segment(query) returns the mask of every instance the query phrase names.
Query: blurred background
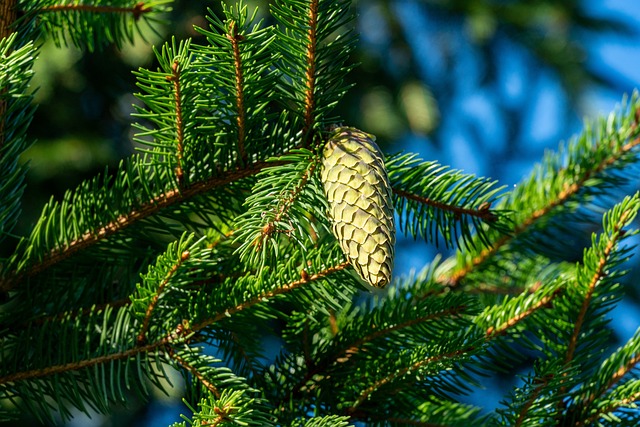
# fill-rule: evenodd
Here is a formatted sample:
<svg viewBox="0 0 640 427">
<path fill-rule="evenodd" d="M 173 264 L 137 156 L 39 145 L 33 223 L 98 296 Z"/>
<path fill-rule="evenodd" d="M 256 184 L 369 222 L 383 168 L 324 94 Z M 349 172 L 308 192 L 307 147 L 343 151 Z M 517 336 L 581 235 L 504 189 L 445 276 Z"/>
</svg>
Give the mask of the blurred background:
<svg viewBox="0 0 640 427">
<path fill-rule="evenodd" d="M 354 2 L 358 17 L 353 24 L 360 38 L 351 59 L 358 64 L 349 79 L 356 84 L 336 111 L 345 123 L 376 135 L 385 152 L 409 151 L 464 171 L 495 179 L 510 187 L 527 175 L 546 149 L 553 149 L 581 130 L 584 120 L 606 115 L 640 84 L 640 3 L 634 0 L 362 0 Z M 34 84 L 38 109 L 29 135 L 37 141 L 24 156 L 31 163 L 22 219 L 17 232 L 23 234 L 31 228 L 45 202 L 108 167 L 116 167 L 119 160 L 133 152 L 131 122 L 136 89 L 132 69 L 156 67 L 151 45 L 159 46 L 174 34 L 178 40 L 191 37 L 204 44 L 193 30 L 193 25 L 206 26 L 207 7 L 219 13 L 218 0 L 178 0 L 158 34 L 144 30 L 145 39 L 121 50 L 111 48 L 92 54 L 70 47 L 59 48 L 46 41 L 37 60 Z M 173 394 L 156 393 L 150 403 L 131 404 L 135 412 L 118 411 L 111 417 L 78 415 L 68 426 L 165 426 L 180 420 L 179 413 L 190 413 L 180 400 L 180 387 L 177 375 Z M 638 268 L 625 278 L 628 297 L 612 312 L 612 324 L 618 344 L 627 340 L 640 324 Z M 418 270 L 433 259 L 435 249 L 401 236 L 397 248 L 396 275 Z M 507 390 L 514 386 L 514 378 L 483 378 L 486 389 L 468 400 L 492 411 Z M 259 6 L 268 25 L 268 1 L 247 1 L 250 7 Z M 567 255 L 581 257 L 582 246 L 577 245 L 575 254 Z"/>
</svg>

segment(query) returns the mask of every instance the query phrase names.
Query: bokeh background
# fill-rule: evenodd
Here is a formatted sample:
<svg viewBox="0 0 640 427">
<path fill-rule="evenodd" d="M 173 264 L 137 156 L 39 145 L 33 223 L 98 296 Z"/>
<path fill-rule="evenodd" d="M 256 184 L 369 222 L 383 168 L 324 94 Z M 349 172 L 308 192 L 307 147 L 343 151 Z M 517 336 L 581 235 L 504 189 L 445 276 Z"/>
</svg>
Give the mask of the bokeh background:
<svg viewBox="0 0 640 427">
<path fill-rule="evenodd" d="M 386 152 L 410 151 L 470 173 L 493 178 L 510 187 L 528 174 L 547 149 L 553 149 L 581 130 L 584 120 L 606 115 L 640 84 L 640 2 L 633 0 L 362 0 L 353 3 L 358 15 L 353 25 L 360 38 L 351 59 L 358 65 L 349 78 L 355 85 L 336 111 L 345 123 L 375 134 Z M 18 232 L 27 233 L 45 202 L 108 167 L 115 167 L 120 159 L 133 153 L 132 105 L 136 103 L 134 70 L 140 67 L 155 68 L 152 45 L 160 46 L 174 34 L 178 40 L 191 37 L 204 44 L 193 30 L 193 25 L 206 26 L 205 14 L 220 12 L 219 0 L 179 0 L 157 34 L 145 30 L 145 39 L 119 50 L 111 47 L 95 54 L 45 41 L 36 65 L 36 101 L 39 105 L 30 133 L 36 141 L 23 158 L 31 163 L 23 213 Z M 132 401 L 133 410 L 118 410 L 112 417 L 79 415 L 67 426 L 165 426 L 179 420 L 179 413 L 190 413 L 180 400 L 180 382 L 176 375 L 174 392 L 165 395 L 157 392 L 149 403 Z M 640 325 L 638 268 L 634 266 L 624 287 L 629 295 L 612 313 L 612 327 L 619 343 L 627 340 Z M 406 274 L 421 268 L 435 257 L 436 249 L 403 237 L 398 240 L 396 274 Z M 482 379 L 486 389 L 467 398 L 491 411 L 515 383 L 513 377 Z M 268 25 L 267 1 L 246 1 L 250 8 L 258 5 Z M 579 238 L 568 258 L 579 259 L 584 243 Z M 634 177 L 632 192 L 640 182 Z"/>
</svg>

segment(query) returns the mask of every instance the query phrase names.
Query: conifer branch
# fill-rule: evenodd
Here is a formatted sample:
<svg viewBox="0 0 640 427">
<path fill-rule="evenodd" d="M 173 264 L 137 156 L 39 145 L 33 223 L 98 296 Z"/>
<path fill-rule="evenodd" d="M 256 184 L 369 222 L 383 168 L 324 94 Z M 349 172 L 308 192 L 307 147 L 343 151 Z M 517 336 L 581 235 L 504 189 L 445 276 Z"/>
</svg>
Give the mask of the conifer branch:
<svg viewBox="0 0 640 427">
<path fill-rule="evenodd" d="M 577 342 L 589 307 L 596 287 L 602 278 L 606 275 L 605 268 L 612 252 L 615 248 L 623 232 L 621 228 L 621 224 L 625 224 L 629 218 L 630 212 L 627 210 L 622 213 L 617 224 L 614 225 L 612 235 L 601 254 L 597 267 L 588 286 L 587 292 L 584 298 L 577 318 L 574 325 L 574 329 L 569 342 L 565 359 L 565 364 L 569 364 L 572 360 L 577 346 Z"/>
<path fill-rule="evenodd" d="M 54 5 L 43 7 L 37 10 L 37 12 L 42 12 L 46 13 L 53 12 L 85 12 L 103 14 L 131 14 L 136 21 L 145 14 L 153 12 L 153 8 L 146 6 L 145 2 L 138 2 L 132 7 L 103 6 L 80 4 L 66 4 Z"/>
<path fill-rule="evenodd" d="M 25 329 L 34 325 L 43 325 L 48 322 L 57 321 L 61 321 L 69 317 L 77 318 L 86 316 L 103 311 L 109 308 L 120 308 L 125 307 L 131 304 L 131 298 L 127 297 L 116 300 L 100 304 L 94 304 L 90 307 L 81 308 L 73 311 L 65 312 L 54 315 L 47 315 L 35 318 L 15 326 L 15 330 Z"/>
<path fill-rule="evenodd" d="M 11 290 L 22 280 L 26 277 L 32 277 L 68 258 L 77 252 L 85 249 L 162 210 L 175 204 L 183 202 L 195 196 L 230 183 L 256 174 L 266 167 L 270 167 L 279 164 L 276 162 L 256 162 L 245 168 L 228 171 L 223 175 L 199 182 L 182 189 L 171 189 L 153 198 L 128 214 L 119 216 L 115 221 L 110 222 L 95 230 L 86 232 L 79 238 L 69 242 L 63 247 L 53 249 L 39 261 L 31 265 L 24 270 L 5 277 L 0 283 L 0 291 L 7 292 Z"/>
<path fill-rule="evenodd" d="M 182 103 L 180 77 L 179 60 L 174 60 L 172 67 L 172 75 L 165 77 L 174 84 L 174 89 L 175 118 L 176 134 L 176 158 L 177 164 L 175 171 L 178 185 L 182 186 L 184 179 L 184 172 L 182 168 L 182 163 L 184 151 L 184 126 L 182 114 Z"/>
<path fill-rule="evenodd" d="M 478 218 L 486 222 L 493 222 L 497 221 L 498 217 L 495 213 L 491 211 L 491 206 L 488 202 L 483 204 L 477 209 L 465 208 L 450 204 L 445 203 L 425 197 L 420 196 L 394 187 L 392 189 L 394 193 L 401 197 L 419 202 L 431 207 L 452 213 L 458 216 L 466 215 Z"/>
<path fill-rule="evenodd" d="M 254 361 L 251 356 L 247 353 L 241 344 L 237 333 L 233 331 L 231 331 L 230 336 L 232 341 L 236 344 L 239 351 L 247 366 L 252 367 L 250 366 L 254 366 Z"/>
<path fill-rule="evenodd" d="M 352 355 L 358 352 L 363 345 L 375 339 L 379 338 L 396 331 L 422 323 L 431 320 L 447 316 L 457 316 L 464 312 L 468 307 L 465 305 L 460 305 L 453 307 L 449 307 L 443 311 L 420 317 L 377 330 L 370 334 L 363 337 L 355 342 L 350 346 L 338 354 L 335 360 L 340 363 L 346 362 Z"/>
<path fill-rule="evenodd" d="M 539 379 L 538 383 L 528 397 L 523 407 L 520 411 L 517 419 L 513 427 L 521 427 L 526 420 L 527 422 L 526 416 L 527 417 L 529 410 L 542 391 L 547 386 L 549 382 L 552 377 L 550 374 Z"/>
<path fill-rule="evenodd" d="M 513 317 L 504 322 L 499 327 L 489 327 L 486 331 L 485 335 L 488 340 L 498 336 L 503 335 L 510 329 L 539 310 L 550 307 L 554 298 L 561 294 L 560 288 L 553 293 L 544 297 L 536 304 L 528 309 L 518 313 Z"/>
<path fill-rule="evenodd" d="M 545 205 L 533 212 L 516 226 L 511 233 L 507 235 L 503 235 L 498 239 L 489 247 L 481 251 L 479 255 L 473 258 L 471 262 L 454 271 L 450 274 L 441 276 L 439 280 L 442 284 L 451 287 L 455 287 L 471 272 L 476 268 L 488 260 L 494 255 L 503 247 L 520 235 L 528 230 L 541 219 L 549 214 L 556 208 L 566 203 L 581 190 L 584 188 L 586 183 L 595 175 L 605 170 L 616 163 L 622 156 L 640 145 L 640 138 L 635 138 L 620 148 L 620 150 L 605 158 L 594 168 L 583 175 L 578 181 L 571 183 L 567 183 L 557 197 Z M 559 170 L 558 175 L 562 174 L 564 170 Z"/>
<path fill-rule="evenodd" d="M 640 400 L 640 390 L 623 399 L 614 401 L 610 404 L 606 406 L 599 408 L 596 413 L 592 415 L 588 418 L 584 420 L 580 420 L 575 423 L 575 427 L 587 426 L 591 426 L 594 422 L 605 414 L 611 413 L 618 409 L 622 407 L 631 405 Z"/>
<path fill-rule="evenodd" d="M 239 43 L 244 40 L 244 36 L 238 33 L 237 23 L 231 19 L 229 26 L 229 30 L 226 36 L 231 43 L 232 47 L 235 73 L 236 103 L 238 132 L 238 162 L 241 166 L 247 163 L 248 157 L 245 148 L 246 126 L 246 110 L 245 105 L 243 67 Z"/>
<path fill-rule="evenodd" d="M 301 279 L 294 281 L 276 289 L 262 293 L 253 298 L 217 314 L 213 317 L 192 325 L 184 321 L 172 331 L 157 341 L 146 345 L 138 346 L 119 352 L 73 362 L 52 366 L 45 368 L 13 373 L 0 378 L 0 384 L 4 384 L 33 379 L 74 371 L 78 371 L 98 365 L 135 357 L 141 354 L 151 353 L 155 351 L 166 352 L 169 347 L 177 342 L 183 342 L 185 338 L 191 336 L 199 331 L 236 313 L 265 301 L 270 298 L 287 293 L 298 288 L 303 285 L 318 280 L 345 269 L 349 266 L 349 262 L 344 262 Z"/>
<path fill-rule="evenodd" d="M 146 341 L 146 334 L 150 325 L 150 321 L 154 310 L 166 286 L 184 262 L 190 257 L 190 251 L 184 251 L 181 255 L 180 259 L 175 263 L 166 275 L 162 283 L 158 287 L 154 296 L 147 307 L 143 321 L 142 327 L 137 337 L 137 341 L 138 345 L 143 345 Z"/>
<path fill-rule="evenodd" d="M 634 369 L 640 362 L 640 354 L 637 354 L 617 370 L 611 377 L 600 389 L 599 393 L 589 393 L 586 399 L 583 397 L 580 403 L 585 407 L 589 407 L 594 400 L 613 388 L 623 377 Z"/>
<path fill-rule="evenodd" d="M 306 146 L 310 145 L 312 137 L 309 133 L 312 129 L 315 117 L 316 66 L 317 34 L 318 26 L 318 0 L 311 0 L 309 5 L 308 16 L 308 33 L 306 58 L 307 62 L 306 79 L 304 122 L 304 128 L 302 134 L 306 139 Z"/>
<path fill-rule="evenodd" d="M 420 360 L 410 365 L 395 371 L 377 380 L 373 384 L 362 391 L 354 403 L 345 410 L 347 414 L 351 414 L 378 389 L 394 380 L 421 368 L 426 365 L 439 362 L 443 360 L 456 358 L 469 352 L 475 350 L 475 346 L 470 346 L 463 349 L 453 351 L 448 353 L 440 354 Z"/>
<path fill-rule="evenodd" d="M 172 347 L 167 346 L 167 354 L 170 358 L 174 360 L 181 366 L 188 371 L 201 382 L 205 388 L 206 388 L 218 399 L 220 400 L 221 394 L 217 387 L 213 384 L 206 378 L 202 374 L 196 367 L 188 363 L 185 359 L 181 357 L 174 351 Z"/>
<path fill-rule="evenodd" d="M 0 378 L 0 384 L 5 384 L 46 377 L 53 375 L 61 374 L 74 371 L 78 371 L 98 365 L 135 357 L 140 354 L 157 351 L 167 344 L 171 342 L 171 334 L 158 342 L 139 347 L 132 348 L 124 351 L 68 363 L 57 365 L 53 365 L 46 368 L 15 372 Z"/>
<path fill-rule="evenodd" d="M 628 373 L 633 369 L 640 363 L 640 354 L 637 354 L 623 366 L 618 369 L 607 384 L 605 389 L 610 389 L 616 384 Z"/>
<path fill-rule="evenodd" d="M 354 354 L 358 353 L 363 345 L 374 340 L 385 336 L 393 332 L 432 320 L 447 316 L 456 316 L 462 313 L 467 308 L 464 304 L 453 307 L 449 307 L 442 311 L 413 319 L 384 328 L 375 331 L 355 341 L 349 346 L 342 349 L 336 353 L 330 358 L 323 361 L 323 363 L 310 367 L 306 374 L 290 392 L 290 396 L 296 396 L 308 382 L 315 376 L 329 367 L 338 363 L 346 363 Z M 309 392 L 313 390 L 313 387 L 307 389 Z M 335 320 L 331 327 L 335 327 Z"/>
<path fill-rule="evenodd" d="M 235 411 L 231 405 L 227 405 L 222 408 L 217 407 L 217 406 L 212 409 L 217 414 L 216 418 L 210 421 L 202 423 L 201 425 L 206 426 L 216 427 L 221 423 L 225 421 L 233 421 L 228 417 Z"/>
<path fill-rule="evenodd" d="M 238 312 L 251 307 L 268 299 L 291 291 L 298 288 L 303 285 L 323 278 L 329 275 L 347 268 L 351 264 L 346 261 L 342 263 L 319 272 L 312 275 L 305 275 L 300 279 L 289 283 L 283 286 L 264 293 L 215 315 L 214 317 L 203 321 L 194 326 L 194 329 L 199 330 L 228 317 Z"/>
<path fill-rule="evenodd" d="M 252 243 L 256 248 L 256 252 L 260 249 L 264 243 L 265 239 L 267 239 L 275 232 L 282 231 L 277 228 L 277 224 L 281 222 L 285 218 L 306 185 L 310 176 L 312 176 L 318 164 L 318 159 L 314 157 L 313 160 L 308 169 L 303 172 L 297 185 L 292 189 L 286 192 L 284 196 L 278 196 L 279 202 L 274 209 L 275 211 L 272 219 L 262 228 L 261 233 Z"/>
</svg>

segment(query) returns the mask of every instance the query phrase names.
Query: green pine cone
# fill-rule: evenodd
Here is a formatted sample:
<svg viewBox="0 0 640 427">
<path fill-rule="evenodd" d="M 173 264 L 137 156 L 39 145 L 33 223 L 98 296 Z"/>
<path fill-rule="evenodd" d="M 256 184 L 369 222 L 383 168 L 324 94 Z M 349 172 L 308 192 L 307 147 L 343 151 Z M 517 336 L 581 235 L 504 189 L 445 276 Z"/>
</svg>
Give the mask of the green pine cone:
<svg viewBox="0 0 640 427">
<path fill-rule="evenodd" d="M 375 142 L 375 137 L 354 128 L 340 127 L 332 134 L 323 151 L 323 164 L 321 176 L 329 205 L 334 235 L 338 240 L 344 253 L 360 276 L 372 286 L 383 287 L 390 282 L 393 265 L 395 237 L 395 229 L 392 200 L 392 192 L 385 167 L 382 153 Z"/>
</svg>

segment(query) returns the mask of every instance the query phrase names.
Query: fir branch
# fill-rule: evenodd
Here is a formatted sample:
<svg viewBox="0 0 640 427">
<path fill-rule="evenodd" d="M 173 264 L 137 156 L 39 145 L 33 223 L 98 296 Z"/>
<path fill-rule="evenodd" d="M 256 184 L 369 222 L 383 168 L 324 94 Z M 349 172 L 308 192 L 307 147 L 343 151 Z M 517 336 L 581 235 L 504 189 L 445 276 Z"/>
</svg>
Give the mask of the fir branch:
<svg viewBox="0 0 640 427">
<path fill-rule="evenodd" d="M 310 245 L 316 245 L 317 229 L 322 223 L 318 221 L 325 217 L 325 201 L 314 173 L 318 166 L 319 160 L 311 151 L 304 149 L 295 149 L 282 156 L 271 159 L 278 162 L 279 166 L 267 168 L 259 174 L 251 195 L 245 200 L 248 210 L 237 218 L 234 227 L 237 231 L 234 235 L 234 241 L 240 243 L 236 253 L 252 268 L 261 269 L 278 261 L 280 256 L 291 240 L 297 243 L 293 250 L 299 248 L 303 251 L 307 251 Z M 279 239 L 284 234 L 288 239 Z"/>
<path fill-rule="evenodd" d="M 386 418 L 381 418 L 381 420 L 396 424 L 402 425 L 424 427 L 449 427 L 449 426 L 442 424 L 425 421 L 415 420 L 406 418 L 390 417 L 384 417 Z"/>
<path fill-rule="evenodd" d="M 501 232 L 507 232 L 503 211 L 490 209 L 500 197 L 499 193 L 503 187 L 496 186 L 496 181 L 476 177 L 441 165 L 434 161 L 424 161 L 411 154 L 388 156 L 385 162 L 388 170 L 390 183 L 395 194 L 394 203 L 399 219 L 400 229 L 408 231 L 415 239 L 419 236 L 436 245 L 443 240 L 447 247 L 455 245 L 471 246 L 476 245 L 479 240 L 485 246 L 488 238 L 486 226 Z M 471 236 L 475 230 L 476 240 Z"/>
<path fill-rule="evenodd" d="M 91 51 L 109 44 L 114 43 L 119 47 L 125 42 L 133 43 L 136 32 L 145 38 L 140 27 L 140 23 L 151 24 L 156 22 L 160 15 L 168 10 L 167 4 L 172 0 L 148 0 L 136 2 L 132 0 L 92 0 L 91 4 L 72 2 L 64 0 L 56 4 L 50 4 L 32 8 L 27 8 L 22 12 L 30 19 L 37 20 L 39 26 L 43 27 L 48 36 L 51 36 L 57 45 L 65 44 L 70 39 L 75 46 L 85 46 Z"/>
<path fill-rule="evenodd" d="M 226 36 L 231 43 L 231 47 L 233 54 L 235 73 L 236 103 L 238 135 L 238 162 L 240 166 L 246 164 L 248 157 L 245 149 L 246 125 L 246 115 L 244 89 L 243 64 L 239 44 L 246 38 L 238 32 L 237 22 L 229 20 L 229 30 Z"/>
<path fill-rule="evenodd" d="M 164 279 L 157 288 L 154 297 L 150 301 L 143 319 L 141 330 L 136 339 L 139 345 L 143 345 L 146 341 L 146 333 L 147 333 L 152 315 L 162 293 L 174 274 L 175 274 L 185 261 L 189 260 L 190 254 L 189 250 L 185 250 L 181 255 L 180 259 L 178 260 L 166 274 Z"/>
<path fill-rule="evenodd" d="M 315 97 L 316 85 L 316 60 L 318 20 L 318 0 L 310 0 L 308 8 L 308 23 L 306 60 L 307 64 L 307 69 L 305 75 L 305 84 L 306 89 L 305 94 L 304 126 L 302 134 L 305 138 L 306 144 L 308 147 L 313 137 L 310 133 L 315 121 L 315 109 L 316 101 Z"/>
<path fill-rule="evenodd" d="M 448 306 L 442 309 L 424 316 L 419 316 L 414 318 L 410 318 L 403 322 L 392 324 L 385 328 L 373 329 L 368 333 L 340 349 L 331 354 L 331 357 L 323 359 L 321 363 L 309 365 L 308 370 L 304 376 L 291 390 L 288 394 L 291 397 L 298 395 L 302 390 L 315 376 L 324 372 L 333 365 L 345 363 L 354 355 L 358 353 L 366 343 L 381 338 L 398 331 L 431 321 L 448 317 L 455 317 L 467 312 L 468 306 L 463 304 L 461 305 Z M 313 391 L 313 387 L 308 387 L 305 392 L 310 393 Z M 282 400 L 289 402 L 288 397 Z"/>
<path fill-rule="evenodd" d="M 624 398 L 619 400 L 615 400 L 611 401 L 608 405 L 602 407 L 598 407 L 594 413 L 586 419 L 577 421 L 575 424 L 576 427 L 587 426 L 591 426 L 597 420 L 603 416 L 603 415 L 612 413 L 621 408 L 630 406 L 634 407 L 636 402 L 640 401 L 640 390 Z"/>
<path fill-rule="evenodd" d="M 635 214 L 626 210 L 619 219 L 618 223 L 614 225 L 612 236 L 608 240 L 604 250 L 600 253 L 596 271 L 594 272 L 588 285 L 586 294 L 584 296 L 581 307 L 574 325 L 573 333 L 571 334 L 570 339 L 565 357 L 565 364 L 569 364 L 573 359 L 580 333 L 583 326 L 588 309 L 592 301 L 593 294 L 597 285 L 606 273 L 605 269 L 609 267 L 608 262 L 612 251 L 615 250 L 622 233 L 622 227 L 627 223 L 628 217 Z"/>
<path fill-rule="evenodd" d="M 552 179 L 562 187 L 540 200 L 545 201 L 537 206 L 532 203 L 533 209 L 525 212 L 525 216 L 518 219 L 511 233 L 502 235 L 496 239 L 487 247 L 455 269 L 440 277 L 440 283 L 454 288 L 470 273 L 489 260 L 502 249 L 532 230 L 539 223 L 547 219 L 582 195 L 589 196 L 589 192 L 596 193 L 599 188 L 605 189 L 613 180 L 623 181 L 629 178 L 608 176 L 637 159 L 633 155 L 640 143 L 640 130 L 636 122 L 636 112 L 640 107 L 635 94 L 626 116 L 619 119 L 618 128 L 609 125 L 602 129 L 596 140 L 592 141 L 590 131 L 586 131 L 584 135 L 568 148 L 569 165 L 553 171 L 553 176 L 537 176 L 544 170 L 557 167 L 556 163 L 562 163 L 562 152 L 548 158 L 534 173 L 517 188 L 524 187 L 528 188 L 542 183 L 546 179 Z M 518 212 L 520 206 L 532 197 L 525 194 L 511 194 L 511 200 L 502 204 L 501 208 Z M 619 140 L 629 138 L 628 142 L 620 144 Z M 547 184 L 542 188 L 546 192 L 550 191 L 546 188 L 553 184 Z M 628 128 L 623 127 L 630 121 Z M 582 166 L 580 162 L 588 164 Z"/>
<path fill-rule="evenodd" d="M 577 292 L 582 301 L 580 308 L 573 323 L 573 330 L 568 339 L 564 362 L 567 366 L 573 361 L 580 336 L 586 332 L 593 317 L 588 314 L 593 313 L 601 306 L 605 306 L 603 301 L 596 299 L 596 287 L 603 287 L 605 293 L 611 285 L 618 273 L 612 270 L 620 263 L 625 250 L 619 248 L 620 242 L 631 234 L 636 234 L 637 230 L 628 233 L 624 228 L 632 222 L 640 208 L 640 194 L 636 193 L 633 197 L 627 197 L 604 215 L 603 220 L 603 231 L 596 241 L 595 234 L 592 238 L 592 247 L 585 251 L 583 265 L 577 272 L 574 288 L 571 292 Z M 577 298 L 573 298 L 571 305 L 575 304 Z"/>
<path fill-rule="evenodd" d="M 632 371 L 640 362 L 640 352 L 626 362 L 625 365 L 620 367 L 610 379 L 606 384 L 605 389 L 609 389 L 616 385 L 624 376 Z"/>
<path fill-rule="evenodd" d="M 537 384 L 528 396 L 528 397 L 523 406 L 520 410 L 516 421 L 513 427 L 521 427 L 523 423 L 527 422 L 527 415 L 530 409 L 539 396 L 547 386 L 554 375 L 550 375 L 540 378 Z"/>
<path fill-rule="evenodd" d="M 28 89 L 33 72 L 32 66 L 35 59 L 36 50 L 32 42 L 28 42 L 20 47 L 21 34 L 14 33 L 6 37 L 0 37 L 0 168 L 3 172 L 0 179 L 0 242 L 4 241 L 12 231 L 18 219 L 21 203 L 27 166 L 19 162 L 20 157 L 29 145 L 27 134 L 27 130 L 31 122 L 35 109 L 32 100 L 33 96 Z M 12 2 L 1 2 L 2 7 L 11 7 Z M 0 14 L 5 12 L 0 9 Z"/>
<path fill-rule="evenodd" d="M 311 275 L 306 275 L 300 279 L 294 281 L 270 291 L 265 292 L 253 298 L 217 314 L 211 318 L 194 325 L 194 329 L 198 330 L 220 321 L 236 313 L 249 308 L 266 300 L 291 291 L 300 287 L 305 284 L 324 278 L 334 273 L 345 269 L 350 266 L 349 262 L 344 262 Z"/>
<path fill-rule="evenodd" d="M 61 4 L 46 6 L 38 9 L 34 12 L 39 13 L 72 12 L 85 12 L 103 14 L 131 14 L 136 22 L 143 15 L 153 12 L 153 8 L 140 1 L 132 7 L 122 7 L 106 5 L 76 4 Z"/>
<path fill-rule="evenodd" d="M 348 360 L 351 356 L 359 351 L 362 346 L 366 343 L 385 336 L 394 332 L 436 319 L 446 317 L 456 317 L 466 313 L 468 306 L 463 304 L 450 307 L 440 311 L 424 316 L 417 317 L 400 323 L 391 325 L 385 328 L 381 328 L 355 341 L 352 345 L 336 355 L 335 360 L 337 362 L 342 363 Z"/>
<path fill-rule="evenodd" d="M 132 358 L 145 353 L 150 353 L 160 350 L 174 339 L 174 334 L 172 333 L 165 338 L 157 342 L 138 347 L 136 347 L 119 352 L 104 355 L 63 364 L 50 366 L 46 368 L 35 369 L 33 370 L 20 371 L 0 377 L 0 384 L 6 384 L 46 377 L 73 371 L 80 371 L 97 365 L 110 363 L 115 361 Z"/>
<path fill-rule="evenodd" d="M 271 4 L 271 13 L 280 25 L 276 32 L 276 44 L 281 56 L 276 65 L 282 73 L 278 89 L 282 92 L 280 98 L 285 101 L 285 107 L 293 113 L 292 125 L 296 127 L 302 140 L 302 146 L 309 149 L 315 141 L 316 131 L 338 121 L 333 117 L 327 117 L 327 113 L 333 108 L 342 97 L 350 85 L 345 84 L 345 76 L 354 65 L 348 64 L 348 56 L 354 41 L 353 34 L 342 27 L 355 16 L 350 9 L 350 2 L 346 0 L 332 1 L 313 0 L 293 1 L 277 0 Z M 337 32 L 342 33 L 335 38 Z"/>
<path fill-rule="evenodd" d="M 72 371 L 79 371 L 94 366 L 120 360 L 136 357 L 141 354 L 156 352 L 165 352 L 168 346 L 183 342 L 188 338 L 193 336 L 201 330 L 208 327 L 241 311 L 261 303 L 276 296 L 288 293 L 306 284 L 317 281 L 346 268 L 350 265 L 347 261 L 337 265 L 318 272 L 305 278 L 291 282 L 273 290 L 264 292 L 255 297 L 228 309 L 198 323 L 191 325 L 180 322 L 175 329 L 156 341 L 148 344 L 127 349 L 119 352 L 111 353 L 87 359 L 51 366 L 44 368 L 17 372 L 0 377 L 0 384 L 4 384 L 44 377 Z"/>
<path fill-rule="evenodd" d="M 493 222 L 497 221 L 498 217 L 496 213 L 491 211 L 491 203 L 485 203 L 476 209 L 463 207 L 435 200 L 415 194 L 396 188 L 392 188 L 393 192 L 399 196 L 411 200 L 413 200 L 431 207 L 445 211 L 450 212 L 456 216 L 468 215 L 479 219 L 486 222 Z"/>
<path fill-rule="evenodd" d="M 578 407 L 583 408 L 582 413 L 587 414 L 591 413 L 591 417 L 584 424 L 589 424 L 594 421 L 593 417 L 598 417 L 602 414 L 608 412 L 602 408 L 609 406 L 611 401 L 616 400 L 617 395 L 624 396 L 622 400 L 627 399 L 629 395 L 625 390 L 621 391 L 628 382 L 635 381 L 634 377 L 625 382 L 624 380 L 630 376 L 640 363 L 640 353 L 638 349 L 640 346 L 640 336 L 639 329 L 634 335 L 625 345 L 617 350 L 605 360 L 594 375 L 592 380 L 589 384 L 585 384 L 578 392 L 578 396 L 575 400 Z"/>
<path fill-rule="evenodd" d="M 205 181 L 195 183 L 185 188 L 179 189 L 175 188 L 166 190 L 144 203 L 140 204 L 137 208 L 119 216 L 115 220 L 99 226 L 95 230 L 86 232 L 72 240 L 65 243 L 61 246 L 52 249 L 40 259 L 24 268 L 5 275 L 0 282 L 0 291 L 8 292 L 13 289 L 26 277 L 32 277 L 52 267 L 76 253 L 83 250 L 123 230 L 128 227 L 165 209 L 176 204 L 183 203 L 194 197 L 239 180 L 255 175 L 267 166 L 273 166 L 275 162 L 256 162 L 243 169 L 228 171 L 219 176 L 213 177 Z"/>
<path fill-rule="evenodd" d="M 182 168 L 183 155 L 184 151 L 184 126 L 182 114 L 182 106 L 180 78 L 180 63 L 177 59 L 173 61 L 172 70 L 172 75 L 166 76 L 167 80 L 172 82 L 174 87 L 175 122 L 176 134 L 176 166 L 175 170 L 178 186 L 182 186 L 184 179 L 184 172 Z"/>
<path fill-rule="evenodd" d="M 218 399 L 220 400 L 221 394 L 217 387 L 212 383 L 202 374 L 198 368 L 192 365 L 174 351 L 172 347 L 167 347 L 167 353 L 168 357 L 174 360 L 181 366 L 189 372 L 203 384 L 207 390 L 208 390 Z"/>
<path fill-rule="evenodd" d="M 469 346 L 462 349 L 451 351 L 453 352 L 439 354 L 420 360 L 410 365 L 397 370 L 377 380 L 371 385 L 361 392 L 353 404 L 345 409 L 346 414 L 353 414 L 361 404 L 365 401 L 377 390 L 384 385 L 389 383 L 410 373 L 418 370 L 426 365 L 438 363 L 444 360 L 454 360 L 477 349 L 475 346 Z"/>
<path fill-rule="evenodd" d="M 486 336 L 488 340 L 498 336 L 506 334 L 511 329 L 524 320 L 530 317 L 539 310 L 549 308 L 551 307 L 553 299 L 561 294 L 561 289 L 557 288 L 553 293 L 546 295 L 534 304 L 531 306 L 516 313 L 505 321 L 500 325 L 496 327 L 492 326 L 486 329 Z M 520 305 L 519 301 L 518 305 Z"/>
<path fill-rule="evenodd" d="M 289 214 L 289 212 L 305 187 L 310 177 L 317 167 L 317 159 L 311 162 L 309 168 L 305 170 L 300 177 L 298 183 L 290 190 L 286 191 L 284 195 L 278 198 L 279 202 L 272 212 L 272 217 L 262 229 L 260 234 L 251 244 L 256 247 L 256 252 L 260 249 L 264 243 L 264 240 L 270 237 L 273 232 L 278 231 L 277 225 L 285 219 Z M 266 215 L 266 217 L 271 218 L 271 215 Z"/>
</svg>

